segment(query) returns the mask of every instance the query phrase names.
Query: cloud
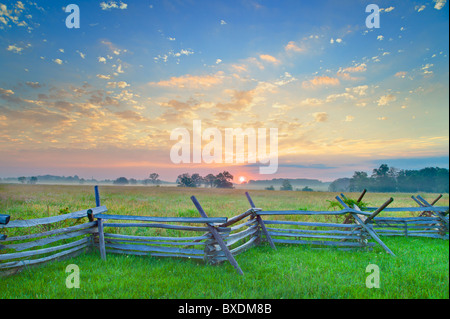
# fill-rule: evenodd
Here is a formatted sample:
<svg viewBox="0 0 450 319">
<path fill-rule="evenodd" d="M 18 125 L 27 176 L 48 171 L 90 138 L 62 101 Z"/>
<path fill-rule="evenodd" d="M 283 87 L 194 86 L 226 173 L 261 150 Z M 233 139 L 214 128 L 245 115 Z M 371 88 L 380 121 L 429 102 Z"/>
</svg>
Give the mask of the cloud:
<svg viewBox="0 0 450 319">
<path fill-rule="evenodd" d="M 258 57 L 262 60 L 266 62 L 272 63 L 276 65 L 282 63 L 279 60 L 274 57 L 270 55 L 264 54 L 262 54 Z"/>
<path fill-rule="evenodd" d="M 310 106 L 318 106 L 323 104 L 324 102 L 323 100 L 315 98 L 308 98 L 300 102 L 301 105 Z"/>
<path fill-rule="evenodd" d="M 355 100 L 356 98 L 351 94 L 347 92 L 345 93 L 335 94 L 331 94 L 326 98 L 325 102 L 330 103 L 335 101 L 338 99 L 342 98 L 346 99 Z"/>
<path fill-rule="evenodd" d="M 254 90 L 244 91 L 232 90 L 230 92 L 232 96 L 232 101 L 229 103 L 217 103 L 216 107 L 221 110 L 228 111 L 240 111 L 249 110 L 253 105 L 254 99 L 257 92 Z"/>
<path fill-rule="evenodd" d="M 367 95 L 366 94 L 366 92 L 368 88 L 368 85 L 361 85 L 363 86 L 359 86 L 351 88 L 345 88 L 346 92 L 361 96 Z"/>
<path fill-rule="evenodd" d="M 384 38 L 384 36 L 382 35 L 378 35 L 377 38 L 377 40 L 382 41 Z"/>
<path fill-rule="evenodd" d="M 120 9 L 122 10 L 127 9 L 127 4 L 122 2 L 119 3 L 119 4 L 115 1 L 109 1 L 107 2 L 102 2 L 101 1 L 100 6 L 102 10 Z"/>
<path fill-rule="evenodd" d="M 220 22 L 221 25 L 225 25 L 228 23 L 226 21 L 222 20 Z"/>
<path fill-rule="evenodd" d="M 352 73 L 359 72 L 365 72 L 367 69 L 367 65 L 365 63 L 361 63 L 361 64 L 353 66 L 354 67 L 349 67 L 342 69 L 341 69 L 337 72 L 344 72 L 342 73 L 348 72 Z"/>
<path fill-rule="evenodd" d="M 433 74 L 433 70 L 428 70 L 435 65 L 433 64 L 427 64 L 423 66 L 422 66 L 421 70 L 422 70 L 424 75 L 429 75 Z"/>
<path fill-rule="evenodd" d="M 345 119 L 345 122 L 351 122 L 356 118 L 354 116 L 348 115 L 347 115 Z"/>
<path fill-rule="evenodd" d="M 424 10 L 425 10 L 426 6 L 424 5 L 420 5 L 422 6 L 417 5 L 416 7 L 415 5 L 415 10 L 418 12 L 420 12 Z"/>
<path fill-rule="evenodd" d="M 331 38 L 330 40 L 330 44 L 332 44 L 336 42 L 337 43 L 342 43 L 342 39 L 340 38 L 335 39 Z"/>
<path fill-rule="evenodd" d="M 282 86 L 292 82 L 296 81 L 298 80 L 289 73 L 290 72 L 285 72 L 283 76 L 281 76 L 279 80 L 275 81 L 273 84 L 275 84 L 277 86 Z"/>
<path fill-rule="evenodd" d="M 135 111 L 129 110 L 125 110 L 127 111 L 117 112 L 115 113 L 117 116 L 123 119 L 133 121 L 142 121 L 146 120 L 146 118 L 142 116 L 142 115 Z"/>
<path fill-rule="evenodd" d="M 326 122 L 328 119 L 328 114 L 325 112 L 317 112 L 312 114 L 315 120 L 315 122 Z"/>
<path fill-rule="evenodd" d="M 55 62 L 57 64 L 61 65 L 63 62 L 61 59 L 54 59 L 53 62 Z"/>
<path fill-rule="evenodd" d="M 298 46 L 294 41 L 290 41 L 285 47 L 285 51 L 289 52 L 293 52 L 300 53 L 305 51 L 305 49 Z"/>
<path fill-rule="evenodd" d="M 446 2 L 446 0 L 432 0 L 436 3 L 435 4 L 434 8 L 438 10 L 440 10 L 445 6 Z"/>
<path fill-rule="evenodd" d="M 401 78 L 405 78 L 407 74 L 407 72 L 405 71 L 400 71 L 396 73 L 395 76 Z"/>
<path fill-rule="evenodd" d="M 109 75 L 105 75 L 97 74 L 96 77 L 101 79 L 110 80 L 111 78 L 111 76 Z"/>
<path fill-rule="evenodd" d="M 38 82 L 26 82 L 26 85 L 32 88 L 40 88 L 43 86 Z"/>
<path fill-rule="evenodd" d="M 322 86 L 336 86 L 340 84 L 340 83 L 339 79 L 327 76 L 316 76 L 316 77 L 308 81 L 304 81 L 301 85 L 305 88 L 312 88 Z"/>
<path fill-rule="evenodd" d="M 8 51 L 9 51 L 19 54 L 26 48 L 32 47 L 31 46 L 31 44 L 27 44 L 25 47 L 18 47 L 15 43 L 14 45 L 10 45 L 5 49 Z"/>
<path fill-rule="evenodd" d="M 377 120 L 379 120 L 384 121 L 388 119 L 387 117 L 378 117 Z"/>
<path fill-rule="evenodd" d="M 5 89 L 4 89 L 0 87 L 0 96 L 9 96 L 14 94 L 14 91 L 7 89 L 9 90 Z"/>
<path fill-rule="evenodd" d="M 164 80 L 157 82 L 150 82 L 149 85 L 154 86 L 165 87 L 188 88 L 192 88 L 196 89 L 203 88 L 209 88 L 216 85 L 223 83 L 223 72 L 217 72 L 216 74 L 212 75 L 194 76 L 189 74 L 178 77 L 172 77 L 168 80 Z"/>
<path fill-rule="evenodd" d="M 381 96 L 379 100 L 378 101 L 378 106 L 383 106 L 387 105 L 391 102 L 397 101 L 396 100 L 396 96 L 392 94 L 388 94 L 388 95 Z"/>
<path fill-rule="evenodd" d="M 102 57 L 98 57 L 98 62 L 103 63 L 105 64 L 106 62 L 106 58 Z"/>
<path fill-rule="evenodd" d="M 239 72 L 247 72 L 248 70 L 246 65 L 242 64 L 238 65 L 239 64 L 234 64 L 230 66 L 236 71 Z"/>
<path fill-rule="evenodd" d="M 175 52 L 171 51 L 166 54 L 161 55 L 161 54 L 155 57 L 154 56 L 154 61 L 157 62 L 160 60 L 164 61 L 162 62 L 167 62 L 170 56 L 171 57 L 179 58 L 183 55 L 187 56 L 192 55 L 195 53 L 195 52 L 190 49 L 182 49 L 181 51 L 177 52 Z"/>
<path fill-rule="evenodd" d="M 122 89 L 127 87 L 131 85 L 124 81 L 120 81 L 118 82 L 109 82 L 107 83 L 107 87 L 114 88 L 120 88 Z"/>
<path fill-rule="evenodd" d="M 87 55 L 82 52 L 77 50 L 76 52 L 79 53 L 80 57 L 83 59 L 85 59 L 86 56 Z"/>
<path fill-rule="evenodd" d="M 382 12 L 390 12 L 394 10 L 396 8 L 394 7 L 390 6 L 392 7 L 384 8 L 380 8 L 379 11 Z"/>
</svg>

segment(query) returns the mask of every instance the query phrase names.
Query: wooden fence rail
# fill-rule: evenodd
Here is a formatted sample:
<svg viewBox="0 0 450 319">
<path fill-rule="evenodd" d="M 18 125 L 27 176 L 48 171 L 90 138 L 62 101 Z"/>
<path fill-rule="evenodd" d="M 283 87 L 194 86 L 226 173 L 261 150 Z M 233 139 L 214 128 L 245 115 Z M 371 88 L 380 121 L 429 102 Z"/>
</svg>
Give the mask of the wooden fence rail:
<svg viewBox="0 0 450 319">
<path fill-rule="evenodd" d="M 385 245 L 374 231 L 371 226 L 366 224 L 359 216 L 361 216 L 365 219 L 369 219 L 374 213 L 362 212 L 358 207 L 350 208 L 338 197 L 337 198 L 345 208 L 340 211 L 331 212 L 319 211 L 294 211 L 290 210 L 286 211 L 267 211 L 261 210 L 256 213 L 259 217 L 264 216 L 274 216 L 287 215 L 300 216 L 304 215 L 309 216 L 337 215 L 352 214 L 358 223 L 352 224 L 347 224 L 301 221 L 269 220 L 263 220 L 263 225 L 278 225 L 274 227 L 267 227 L 266 239 L 274 243 L 291 244 L 310 245 L 316 247 L 334 247 L 347 250 L 357 248 L 369 249 L 376 244 L 367 241 L 372 238 L 377 242 L 390 254 L 395 256 L 393 252 Z M 390 200 L 378 209 L 377 214 L 383 210 L 393 200 Z M 254 205 L 250 195 L 246 193 L 248 199 Z"/>
<path fill-rule="evenodd" d="M 396 213 L 402 213 L 407 212 L 420 214 L 415 217 L 375 217 L 369 222 L 380 236 L 394 236 L 417 237 L 425 237 L 449 240 L 449 220 L 448 216 L 449 210 L 449 206 L 441 206 L 439 207 L 433 206 L 444 196 L 440 195 L 429 204 L 421 195 L 410 196 L 420 207 L 396 207 L 384 208 L 383 212 Z M 376 211 L 377 207 L 367 207 L 362 210 L 367 212 Z M 365 189 L 357 201 L 360 202 L 366 193 Z M 345 197 L 342 193 L 341 196 Z"/>
<path fill-rule="evenodd" d="M 370 207 L 363 209 L 358 207 L 367 191 L 363 192 L 354 206 L 350 208 L 346 203 L 347 198 L 342 194 L 336 198 L 343 208 L 338 211 L 264 210 L 256 207 L 250 195 L 246 193 L 250 208 L 246 211 L 229 219 L 224 217 L 208 217 L 198 200 L 194 196 L 190 197 L 201 217 L 128 216 L 108 214 L 106 207 L 101 205 L 98 187 L 94 186 L 96 207 L 62 215 L 28 220 L 10 220 L 10 215 L 0 214 L 0 232 L 5 233 L 0 235 L 0 275 L 8 275 L 16 273 L 29 266 L 37 265 L 64 258 L 72 257 L 92 248 L 98 249 L 102 259 L 106 260 L 108 253 L 198 259 L 213 264 L 229 261 L 240 275 L 244 274 L 234 257 L 266 240 L 274 250 L 276 243 L 281 244 L 309 245 L 321 248 L 334 247 L 340 250 L 371 249 L 378 244 L 391 255 L 395 256 L 379 236 L 397 236 L 426 237 L 448 239 L 448 207 L 438 207 L 434 206 L 442 196 L 429 203 L 421 196 L 411 197 L 420 207 L 387 207 L 393 202 L 392 197 L 379 207 Z M 352 216 L 343 223 L 315 220 L 285 220 L 285 217 L 315 216 L 319 217 L 340 215 Z M 380 212 L 416 212 L 421 214 L 416 217 L 379 217 Z M 144 229 L 154 231 L 144 236 L 140 231 Z M 131 229 L 139 229 L 137 233 L 124 233 Z M 168 235 L 160 235 L 166 231 Z"/>
</svg>

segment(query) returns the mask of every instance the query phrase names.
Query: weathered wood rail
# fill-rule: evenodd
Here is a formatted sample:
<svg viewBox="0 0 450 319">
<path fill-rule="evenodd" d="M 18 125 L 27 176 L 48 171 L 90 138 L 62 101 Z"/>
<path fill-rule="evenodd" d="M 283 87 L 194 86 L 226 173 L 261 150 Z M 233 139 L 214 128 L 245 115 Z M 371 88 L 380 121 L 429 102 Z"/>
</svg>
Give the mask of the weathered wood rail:
<svg viewBox="0 0 450 319">
<path fill-rule="evenodd" d="M 383 212 L 398 213 L 416 213 L 419 215 L 412 217 L 375 217 L 370 223 L 375 231 L 381 236 L 394 236 L 417 237 L 425 237 L 449 240 L 449 219 L 448 215 L 449 211 L 449 206 L 441 206 L 439 207 L 433 206 L 443 197 L 440 195 L 429 204 L 421 195 L 410 196 L 420 207 L 395 207 L 385 208 Z M 374 207 L 367 207 L 362 210 L 367 212 L 374 211 L 378 208 Z M 361 202 L 366 193 L 365 189 L 360 196 L 357 202 Z M 344 199 L 345 195 L 341 194 Z"/>
<path fill-rule="evenodd" d="M 97 233 L 97 221 L 93 221 L 93 216 L 103 213 L 107 211 L 106 207 L 100 205 L 99 198 L 96 197 L 97 207 L 61 215 L 36 219 L 24 220 L 9 220 L 9 218 L 0 224 L 0 232 L 6 232 L 15 234 L 19 231 L 20 235 L 14 235 L 9 237 L 5 235 L 0 236 L 0 275 L 9 275 L 17 273 L 29 266 L 39 265 L 52 261 L 64 258 L 68 258 L 76 256 L 90 248 Z M 98 197 L 98 188 L 95 187 L 96 193 Z"/>
<path fill-rule="evenodd" d="M 358 207 L 350 208 L 343 202 L 341 198 L 336 197 L 343 205 L 344 209 L 337 211 L 305 211 L 297 210 L 275 211 L 266 211 L 262 210 L 255 213 L 260 217 L 265 216 L 322 216 L 327 215 L 334 216 L 339 215 L 352 214 L 356 221 L 356 224 L 346 224 L 322 222 L 279 220 L 264 220 L 263 225 L 275 225 L 266 227 L 265 237 L 267 241 L 273 243 L 307 245 L 320 248 L 327 247 L 333 247 L 346 250 L 353 249 L 370 249 L 377 244 L 368 241 L 372 238 L 385 249 L 390 254 L 395 256 L 393 252 L 385 245 L 367 222 L 384 209 L 393 200 L 391 199 L 382 206 L 374 213 L 369 213 L 361 211 Z M 246 194 L 249 201 L 254 206 L 253 201 L 248 193 Z"/>
<path fill-rule="evenodd" d="M 224 217 L 208 217 L 198 200 L 194 196 L 190 197 L 201 217 L 167 217 L 137 216 L 108 214 L 106 206 L 101 206 L 98 187 L 95 186 L 95 207 L 63 215 L 27 220 L 10 220 L 10 215 L 0 214 L 0 233 L 10 233 L 10 238 L 5 234 L 0 234 L 0 275 L 9 275 L 19 272 L 24 268 L 78 255 L 90 249 L 98 250 L 102 259 L 107 260 L 107 254 L 126 254 L 159 257 L 170 257 L 202 260 L 210 264 L 216 264 L 228 261 L 240 275 L 244 273 L 234 257 L 266 240 L 274 250 L 277 244 L 309 245 L 315 248 L 328 248 L 333 247 L 339 250 L 370 250 L 378 244 L 388 253 L 395 256 L 379 236 L 410 236 L 448 239 L 448 207 L 438 207 L 434 206 L 442 196 L 429 203 L 420 196 L 411 197 L 420 207 L 388 207 L 393 201 L 392 197 L 379 207 L 369 207 L 362 209 L 358 206 L 367 192 L 363 192 L 354 206 L 350 208 L 345 202 L 345 194 L 335 197 L 344 209 L 337 211 L 265 210 L 256 207 L 250 195 L 246 193 L 250 208 L 246 211 L 229 219 Z M 304 216 L 338 216 L 347 215 L 344 223 L 303 220 L 292 220 Z M 416 217 L 377 217 L 382 212 L 416 212 L 421 214 Z M 137 234 L 119 233 L 131 229 L 159 230 L 152 233 L 146 232 Z M 160 234 L 164 231 L 170 232 L 169 236 Z M 286 220 L 287 215 L 291 220 Z"/>
</svg>

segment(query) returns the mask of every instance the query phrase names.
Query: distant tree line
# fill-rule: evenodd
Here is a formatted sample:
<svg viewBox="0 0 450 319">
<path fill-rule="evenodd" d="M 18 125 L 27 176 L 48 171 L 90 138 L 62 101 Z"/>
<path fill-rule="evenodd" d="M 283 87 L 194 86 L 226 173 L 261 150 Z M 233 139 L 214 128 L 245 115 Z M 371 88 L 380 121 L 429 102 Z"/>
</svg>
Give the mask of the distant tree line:
<svg viewBox="0 0 450 319">
<path fill-rule="evenodd" d="M 418 170 L 414 170 L 398 169 L 390 167 L 386 164 L 382 164 L 379 168 L 374 168 L 370 177 L 367 172 L 359 171 L 355 171 L 352 178 L 344 178 L 338 179 L 331 183 L 328 190 L 333 192 L 340 191 L 360 192 L 364 189 L 374 192 L 406 192 L 411 193 L 418 192 L 445 193 L 449 193 L 449 169 L 434 167 L 429 167 Z"/>
<path fill-rule="evenodd" d="M 294 189 L 291 183 L 288 179 L 284 179 L 280 188 L 281 191 L 293 191 Z M 302 188 L 297 188 L 294 190 L 299 191 L 304 191 L 309 192 L 314 191 L 313 189 L 308 186 L 306 186 Z M 264 188 L 267 190 L 275 190 L 275 188 L 273 185 L 269 185 L 271 186 Z"/>
<path fill-rule="evenodd" d="M 35 176 L 30 177 L 28 178 L 23 176 L 18 178 L 18 181 L 23 184 L 27 183 L 28 184 L 36 184 L 38 180 L 39 179 Z"/>
<path fill-rule="evenodd" d="M 159 174 L 155 173 L 151 173 L 148 178 L 141 181 L 139 181 L 133 178 L 127 179 L 129 178 L 124 177 L 120 177 L 113 181 L 112 183 L 115 185 L 135 185 L 139 184 L 148 185 L 159 185 L 163 182 L 159 179 Z"/>
<path fill-rule="evenodd" d="M 225 171 L 216 175 L 210 174 L 203 177 L 196 173 L 192 174 L 186 173 L 179 175 L 176 181 L 178 187 L 201 187 L 201 186 L 213 188 L 213 187 L 218 188 L 233 188 L 233 183 L 231 182 L 234 177 L 229 172 Z"/>
</svg>

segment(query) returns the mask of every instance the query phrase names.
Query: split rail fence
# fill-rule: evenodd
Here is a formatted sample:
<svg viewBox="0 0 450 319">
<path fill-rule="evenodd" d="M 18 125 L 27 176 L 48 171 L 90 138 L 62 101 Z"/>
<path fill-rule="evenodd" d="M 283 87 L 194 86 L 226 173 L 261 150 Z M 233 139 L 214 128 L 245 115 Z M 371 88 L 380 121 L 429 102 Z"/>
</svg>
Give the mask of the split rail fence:
<svg viewBox="0 0 450 319">
<path fill-rule="evenodd" d="M 102 259 L 107 260 L 107 254 L 127 254 L 160 257 L 171 257 L 203 260 L 212 265 L 226 261 L 231 263 L 239 274 L 244 274 L 234 257 L 266 240 L 274 250 L 277 244 L 309 245 L 316 248 L 334 247 L 339 250 L 371 249 L 378 244 L 389 254 L 396 256 L 379 236 L 424 236 L 444 239 L 448 239 L 448 207 L 434 207 L 440 197 L 431 203 L 419 196 L 412 198 L 421 206 L 406 208 L 387 208 L 393 201 L 392 197 L 378 208 L 372 207 L 362 209 L 357 205 L 363 198 L 365 190 L 354 206 L 350 207 L 345 203 L 346 197 L 342 194 L 336 198 L 343 208 L 339 211 L 310 211 L 290 210 L 278 211 L 264 210 L 256 207 L 250 195 L 246 193 L 250 208 L 246 211 L 232 218 L 218 217 L 208 217 L 198 200 L 193 195 L 191 199 L 201 217 L 157 217 L 108 214 L 106 206 L 101 206 L 99 193 L 96 185 L 95 192 L 96 207 L 72 213 L 51 217 L 27 220 L 10 220 L 9 215 L 0 215 L 0 232 L 7 232 L 13 236 L 0 235 L 0 275 L 8 275 L 16 273 L 28 267 L 78 255 L 90 249 L 98 250 Z M 344 214 L 348 217 L 344 223 L 319 222 L 315 220 L 290 220 L 302 216 L 339 216 Z M 421 216 L 409 218 L 385 217 L 376 217 L 383 211 L 399 212 L 410 211 L 422 212 Z M 129 228 L 138 230 L 147 229 L 155 230 L 151 235 L 122 233 Z M 159 235 L 164 231 L 171 232 L 167 235 Z"/>
<path fill-rule="evenodd" d="M 435 204 L 443 197 L 440 195 L 430 203 L 421 196 L 410 196 L 419 207 L 399 207 L 385 208 L 384 211 L 391 213 L 399 213 L 412 212 L 420 215 L 412 217 L 377 217 L 371 220 L 370 223 L 379 236 L 394 236 L 417 237 L 427 237 L 449 240 L 449 216 L 448 218 L 449 207 L 436 207 Z M 357 201 L 357 204 L 361 202 L 367 190 L 363 190 Z M 365 207 L 363 211 L 373 211 L 377 209 L 376 207 Z M 341 198 L 347 199 L 342 193 Z"/>
</svg>

